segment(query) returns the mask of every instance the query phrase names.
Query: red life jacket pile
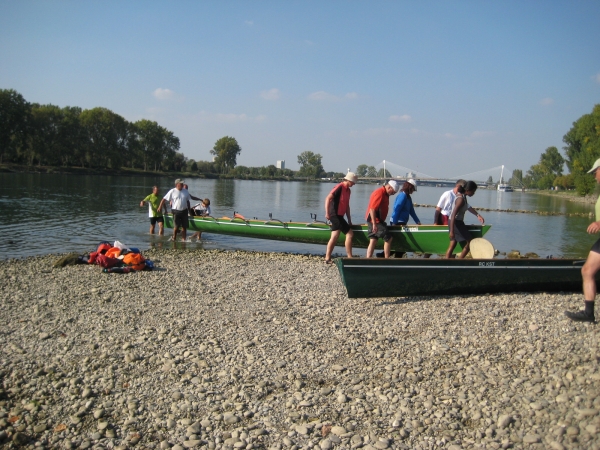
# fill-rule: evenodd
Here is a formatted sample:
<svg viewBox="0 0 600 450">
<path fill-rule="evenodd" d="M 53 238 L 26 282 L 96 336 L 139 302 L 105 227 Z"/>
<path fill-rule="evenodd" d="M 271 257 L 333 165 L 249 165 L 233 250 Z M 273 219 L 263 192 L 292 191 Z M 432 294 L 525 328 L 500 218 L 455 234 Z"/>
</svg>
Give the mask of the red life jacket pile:
<svg viewBox="0 0 600 450">
<path fill-rule="evenodd" d="M 107 242 L 101 242 L 95 251 L 91 253 L 88 258 L 88 263 L 99 265 L 105 269 L 110 269 L 120 267 L 127 267 L 133 270 L 142 270 L 146 269 L 146 260 L 137 249 L 130 249 L 126 248 L 122 249 L 114 246 Z M 122 254 L 123 258 L 119 258 Z"/>
</svg>

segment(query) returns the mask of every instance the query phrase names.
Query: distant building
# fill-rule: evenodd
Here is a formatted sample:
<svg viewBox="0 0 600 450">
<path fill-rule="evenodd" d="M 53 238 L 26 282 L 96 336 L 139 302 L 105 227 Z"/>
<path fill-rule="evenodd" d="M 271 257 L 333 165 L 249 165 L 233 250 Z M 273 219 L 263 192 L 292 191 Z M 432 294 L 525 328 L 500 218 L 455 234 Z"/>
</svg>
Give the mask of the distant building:
<svg viewBox="0 0 600 450">
<path fill-rule="evenodd" d="M 276 164 L 276 167 L 279 169 L 285 169 L 285 160 L 278 160 Z"/>
</svg>

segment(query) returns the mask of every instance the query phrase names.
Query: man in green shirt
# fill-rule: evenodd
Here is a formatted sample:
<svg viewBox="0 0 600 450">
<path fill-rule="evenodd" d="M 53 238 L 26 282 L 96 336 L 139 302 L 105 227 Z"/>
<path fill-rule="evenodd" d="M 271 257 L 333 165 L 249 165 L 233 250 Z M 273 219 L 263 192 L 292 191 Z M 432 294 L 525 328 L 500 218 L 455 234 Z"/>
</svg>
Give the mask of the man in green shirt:
<svg viewBox="0 0 600 450">
<path fill-rule="evenodd" d="M 164 235 L 164 221 L 162 212 L 158 209 L 162 198 L 158 196 L 159 190 L 157 186 L 153 186 L 152 194 L 149 195 L 143 199 L 140 203 L 140 207 L 144 206 L 145 203 L 148 203 L 149 208 L 150 228 L 150 234 L 154 234 L 155 229 L 155 225 L 158 221 L 159 227 L 159 234 L 160 236 Z"/>
<path fill-rule="evenodd" d="M 565 315 L 570 319 L 576 321 L 591 322 L 595 322 L 594 307 L 595 299 L 597 291 L 596 280 L 596 275 L 600 268 L 600 239 L 598 239 L 592 247 L 582 270 L 584 301 L 584 309 L 576 312 L 565 311 Z M 587 231 L 590 235 L 600 232 L 600 196 L 595 205 L 596 221 L 588 226 Z M 597 183 L 600 183 L 600 159 L 597 159 L 593 166 L 588 172 L 593 174 Z"/>
</svg>

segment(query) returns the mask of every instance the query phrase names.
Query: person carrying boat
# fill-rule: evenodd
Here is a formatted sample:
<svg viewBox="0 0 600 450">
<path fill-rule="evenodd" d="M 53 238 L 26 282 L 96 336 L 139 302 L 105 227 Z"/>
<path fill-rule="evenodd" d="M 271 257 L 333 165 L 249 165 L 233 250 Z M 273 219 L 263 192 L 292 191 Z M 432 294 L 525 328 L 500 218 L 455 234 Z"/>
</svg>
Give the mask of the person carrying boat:
<svg viewBox="0 0 600 450">
<path fill-rule="evenodd" d="M 448 225 L 448 220 L 451 213 L 455 198 L 458 191 L 459 187 L 464 187 L 466 180 L 458 179 L 454 188 L 443 193 L 439 200 L 437 205 L 435 209 L 434 218 L 434 225 Z"/>
<path fill-rule="evenodd" d="M 456 195 L 449 222 L 449 228 L 450 244 L 446 253 L 446 258 L 449 259 L 453 257 L 453 252 L 458 242 L 463 248 L 458 258 L 463 260 L 469 251 L 469 245 L 472 238 L 464 222 L 464 215 L 467 210 L 476 216 L 483 225 L 484 218 L 474 209 L 467 204 L 467 197 L 473 196 L 477 189 L 477 184 L 472 181 L 468 181 L 464 187 L 460 186 Z"/>
<path fill-rule="evenodd" d="M 140 207 L 143 207 L 145 203 L 148 203 L 149 208 L 150 228 L 150 234 L 154 234 L 155 228 L 157 221 L 159 225 L 159 234 L 160 236 L 164 235 L 164 220 L 163 216 L 162 211 L 159 207 L 160 203 L 160 199 L 158 195 L 160 189 L 156 186 L 153 186 L 152 193 L 145 197 L 140 203 Z"/>
<path fill-rule="evenodd" d="M 353 232 L 350 228 L 352 224 L 349 204 L 351 192 L 350 188 L 355 185 L 357 181 L 357 177 L 354 173 L 348 172 L 341 183 L 335 186 L 328 195 L 325 200 L 325 218 L 331 222 L 331 236 L 326 248 L 325 263 L 332 264 L 331 256 L 339 236 L 340 232 L 345 234 L 345 248 L 348 257 L 352 257 L 352 246 Z M 344 214 L 348 218 L 347 222 L 344 218 Z"/>
<path fill-rule="evenodd" d="M 194 216 L 206 217 L 211 215 L 210 201 L 207 197 L 198 204 L 194 206 L 191 210 Z M 201 239 L 202 231 L 198 231 L 191 237 L 192 241 L 195 237 L 198 241 Z"/>
<path fill-rule="evenodd" d="M 188 210 L 190 203 L 190 194 L 184 187 L 184 181 L 180 179 L 175 179 L 175 188 L 171 189 L 163 198 L 160 203 L 158 210 L 161 210 L 166 201 L 171 203 L 171 211 L 173 215 L 173 241 L 176 240 L 179 228 L 183 228 L 181 235 L 184 242 L 186 239 L 186 233 L 188 226 Z"/>
<path fill-rule="evenodd" d="M 584 309 L 576 312 L 565 311 L 565 315 L 570 319 L 574 321 L 595 322 L 595 315 L 594 311 L 595 299 L 597 291 L 596 279 L 596 275 L 600 268 L 600 239 L 598 239 L 591 248 L 585 263 L 582 268 L 583 289 L 584 299 Z M 596 221 L 590 224 L 587 228 L 588 234 L 595 234 L 600 232 L 600 196 L 595 205 L 595 215 Z M 592 167 L 588 172 L 593 174 L 597 183 L 600 183 L 600 159 L 597 159 Z"/>
<path fill-rule="evenodd" d="M 383 186 L 377 189 L 371 194 L 366 214 L 366 218 L 369 226 L 369 232 L 368 236 L 370 240 L 367 250 L 366 258 L 372 257 L 379 238 L 384 239 L 384 257 L 389 259 L 390 255 L 392 236 L 385 222 L 388 213 L 389 205 L 389 197 L 397 193 L 399 189 L 399 183 L 395 180 L 390 180 Z"/>
<path fill-rule="evenodd" d="M 415 180 L 409 178 L 403 185 L 395 201 L 390 221 L 390 225 L 406 225 L 410 215 L 419 226 L 421 223 L 415 212 L 411 196 L 411 194 L 417 191 L 417 184 Z"/>
</svg>

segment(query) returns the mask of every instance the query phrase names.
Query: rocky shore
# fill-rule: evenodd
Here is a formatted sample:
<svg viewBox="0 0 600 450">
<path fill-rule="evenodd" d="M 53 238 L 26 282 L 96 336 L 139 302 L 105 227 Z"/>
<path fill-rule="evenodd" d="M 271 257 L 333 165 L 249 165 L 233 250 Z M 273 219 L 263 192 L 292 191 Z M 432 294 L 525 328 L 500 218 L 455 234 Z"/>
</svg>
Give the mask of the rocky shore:
<svg viewBox="0 0 600 450">
<path fill-rule="evenodd" d="M 2 294 L 0 317 L 0 443 L 3 448 L 109 448 L 306 449 L 468 449 L 473 448 L 600 449 L 600 417 L 599 326 L 573 323 L 563 318 L 563 310 L 581 307 L 580 293 L 491 295 L 463 297 L 348 299 L 335 267 L 324 264 L 320 257 L 242 252 L 161 250 L 144 253 L 159 267 L 156 271 L 125 274 L 105 274 L 96 266 L 51 267 L 60 255 L 0 261 L 0 287 Z"/>
</svg>

